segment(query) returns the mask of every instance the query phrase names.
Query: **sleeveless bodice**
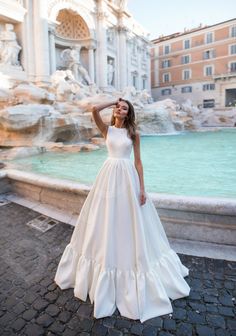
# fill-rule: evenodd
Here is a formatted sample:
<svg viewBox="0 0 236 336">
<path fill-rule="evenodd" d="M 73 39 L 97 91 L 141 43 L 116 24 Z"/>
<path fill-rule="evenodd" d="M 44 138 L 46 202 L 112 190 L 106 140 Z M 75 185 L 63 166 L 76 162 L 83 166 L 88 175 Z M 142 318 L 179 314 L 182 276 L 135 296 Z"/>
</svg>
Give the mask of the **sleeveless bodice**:
<svg viewBox="0 0 236 336">
<path fill-rule="evenodd" d="M 132 148 L 132 141 L 128 136 L 127 129 L 125 128 L 118 128 L 114 126 L 109 126 L 108 128 L 106 140 L 106 144 L 108 151 L 108 157 L 111 158 L 129 159 L 131 154 Z"/>
</svg>

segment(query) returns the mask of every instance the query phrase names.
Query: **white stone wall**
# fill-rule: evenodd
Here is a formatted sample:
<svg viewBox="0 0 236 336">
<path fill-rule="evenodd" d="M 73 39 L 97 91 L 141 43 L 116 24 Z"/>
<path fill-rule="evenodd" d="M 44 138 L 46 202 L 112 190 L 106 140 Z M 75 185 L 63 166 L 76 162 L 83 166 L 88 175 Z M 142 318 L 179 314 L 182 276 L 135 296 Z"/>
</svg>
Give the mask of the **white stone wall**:
<svg viewBox="0 0 236 336">
<path fill-rule="evenodd" d="M 188 99 L 192 101 L 193 105 L 198 106 L 202 106 L 204 100 L 208 100 L 213 99 L 215 100 L 215 106 L 216 108 L 220 106 L 222 106 L 221 103 L 220 93 L 222 90 L 221 86 L 217 83 L 214 83 L 214 81 L 210 81 L 206 82 L 202 82 L 194 83 L 183 85 L 177 85 L 166 87 L 160 87 L 152 89 L 152 94 L 154 101 L 163 100 L 168 98 L 176 100 L 179 105 Z M 215 84 L 215 90 L 209 90 L 203 91 L 203 85 L 205 84 Z M 192 86 L 192 92 L 182 93 L 182 87 Z M 164 89 L 170 89 L 172 94 L 168 95 L 162 95 L 162 90 L 166 90 Z"/>
<path fill-rule="evenodd" d="M 215 108 L 221 108 L 226 106 L 226 90 L 231 89 L 235 89 L 235 75 L 231 78 L 227 78 L 227 82 L 223 79 L 219 79 L 215 81 L 202 82 L 194 83 L 183 85 L 177 85 L 164 87 L 152 88 L 152 96 L 155 101 L 162 100 L 168 98 L 174 99 L 180 104 L 189 99 L 190 99 L 195 106 L 203 106 L 203 101 L 213 99 L 215 100 Z M 203 84 L 215 84 L 215 90 L 209 90 L 203 91 Z M 188 86 L 192 86 L 192 92 L 182 93 L 182 88 Z M 171 89 L 171 94 L 162 95 L 162 90 Z"/>
<path fill-rule="evenodd" d="M 36 82 L 48 82 L 52 73 L 64 66 L 59 54 L 65 49 L 72 48 L 80 43 L 81 49 L 80 61 L 89 74 L 92 81 L 105 90 L 113 89 L 122 90 L 126 87 L 133 85 L 134 74 L 136 80 L 135 85 L 137 90 L 146 89 L 150 90 L 150 55 L 149 51 L 150 45 L 147 32 L 136 22 L 128 11 L 126 1 L 94 0 L 34 0 L 14 1 L 0 0 L 0 14 L 11 22 L 14 18 L 15 31 L 21 47 L 20 62 L 27 79 Z M 77 24 L 84 31 L 86 36 L 70 36 L 70 22 L 61 29 L 58 28 L 58 14 L 64 14 L 72 13 L 72 24 Z M 109 80 L 107 72 L 111 64 L 114 66 L 113 78 Z M 78 22 L 73 23 L 77 16 Z M 133 48 L 137 48 L 134 55 Z M 14 76 L 14 70 L 10 75 Z"/>
</svg>

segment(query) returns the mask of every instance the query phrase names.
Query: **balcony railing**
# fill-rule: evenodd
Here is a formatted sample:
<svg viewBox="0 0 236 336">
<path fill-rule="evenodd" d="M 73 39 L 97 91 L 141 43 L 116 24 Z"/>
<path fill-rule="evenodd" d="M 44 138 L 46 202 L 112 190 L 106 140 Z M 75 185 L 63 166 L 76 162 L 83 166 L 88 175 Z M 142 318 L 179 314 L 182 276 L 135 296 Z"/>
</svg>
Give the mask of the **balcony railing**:
<svg viewBox="0 0 236 336">
<path fill-rule="evenodd" d="M 214 80 L 221 79 L 225 79 L 223 78 L 228 79 L 226 78 L 236 77 L 236 69 L 233 69 L 229 71 L 230 72 L 214 75 L 212 76 Z"/>
</svg>

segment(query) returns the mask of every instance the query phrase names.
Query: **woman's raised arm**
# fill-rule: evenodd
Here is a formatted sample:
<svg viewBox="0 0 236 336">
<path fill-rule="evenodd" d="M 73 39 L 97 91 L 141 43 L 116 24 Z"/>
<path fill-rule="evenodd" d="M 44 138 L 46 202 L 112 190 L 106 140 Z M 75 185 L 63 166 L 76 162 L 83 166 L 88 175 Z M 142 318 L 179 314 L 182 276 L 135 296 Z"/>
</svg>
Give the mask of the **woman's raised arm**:
<svg viewBox="0 0 236 336">
<path fill-rule="evenodd" d="M 112 102 L 102 103 L 104 104 L 94 105 L 92 108 L 92 112 L 93 118 L 98 128 L 102 134 L 104 138 L 106 138 L 108 126 L 104 123 L 100 115 L 100 111 L 104 109 L 113 105 L 116 105 L 117 101 L 110 101 Z"/>
</svg>

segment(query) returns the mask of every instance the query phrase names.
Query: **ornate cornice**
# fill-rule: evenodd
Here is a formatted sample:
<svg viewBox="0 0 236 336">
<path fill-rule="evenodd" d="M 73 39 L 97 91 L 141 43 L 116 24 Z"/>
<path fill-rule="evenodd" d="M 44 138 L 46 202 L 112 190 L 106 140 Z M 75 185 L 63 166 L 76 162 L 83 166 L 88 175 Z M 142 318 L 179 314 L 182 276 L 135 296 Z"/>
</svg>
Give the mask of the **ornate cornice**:
<svg viewBox="0 0 236 336">
<path fill-rule="evenodd" d="M 51 15 L 51 13 L 54 7 L 58 5 L 58 4 L 71 5 L 72 9 L 74 7 L 75 9 L 78 5 L 78 2 L 75 0 L 49 0 L 48 3 L 48 17 L 52 16 Z"/>
<path fill-rule="evenodd" d="M 115 27 L 117 32 L 121 34 L 126 34 L 130 32 L 130 31 L 126 26 L 122 25 L 119 25 Z"/>
<path fill-rule="evenodd" d="M 102 20 L 106 19 L 108 15 L 107 14 L 105 11 L 98 11 L 96 15 L 96 16 L 98 20 Z"/>
<path fill-rule="evenodd" d="M 71 10 L 81 16 L 86 23 L 91 33 L 91 31 L 95 29 L 95 25 L 92 13 L 92 11 L 88 9 L 88 6 L 84 5 L 83 6 L 83 1 L 73 0 L 47 0 L 48 2 L 47 12 L 48 14 L 48 19 L 52 21 L 55 21 L 57 17 L 59 12 L 64 9 L 67 9 Z M 42 0 L 37 0 L 40 1 Z"/>
<path fill-rule="evenodd" d="M 24 21 L 24 17 L 27 11 L 23 6 L 23 2 L 21 1 L 15 1 L 1 0 L 0 3 L 0 9 L 1 15 L 7 18 L 13 19 L 13 20 L 18 22 L 22 22 Z"/>
</svg>

